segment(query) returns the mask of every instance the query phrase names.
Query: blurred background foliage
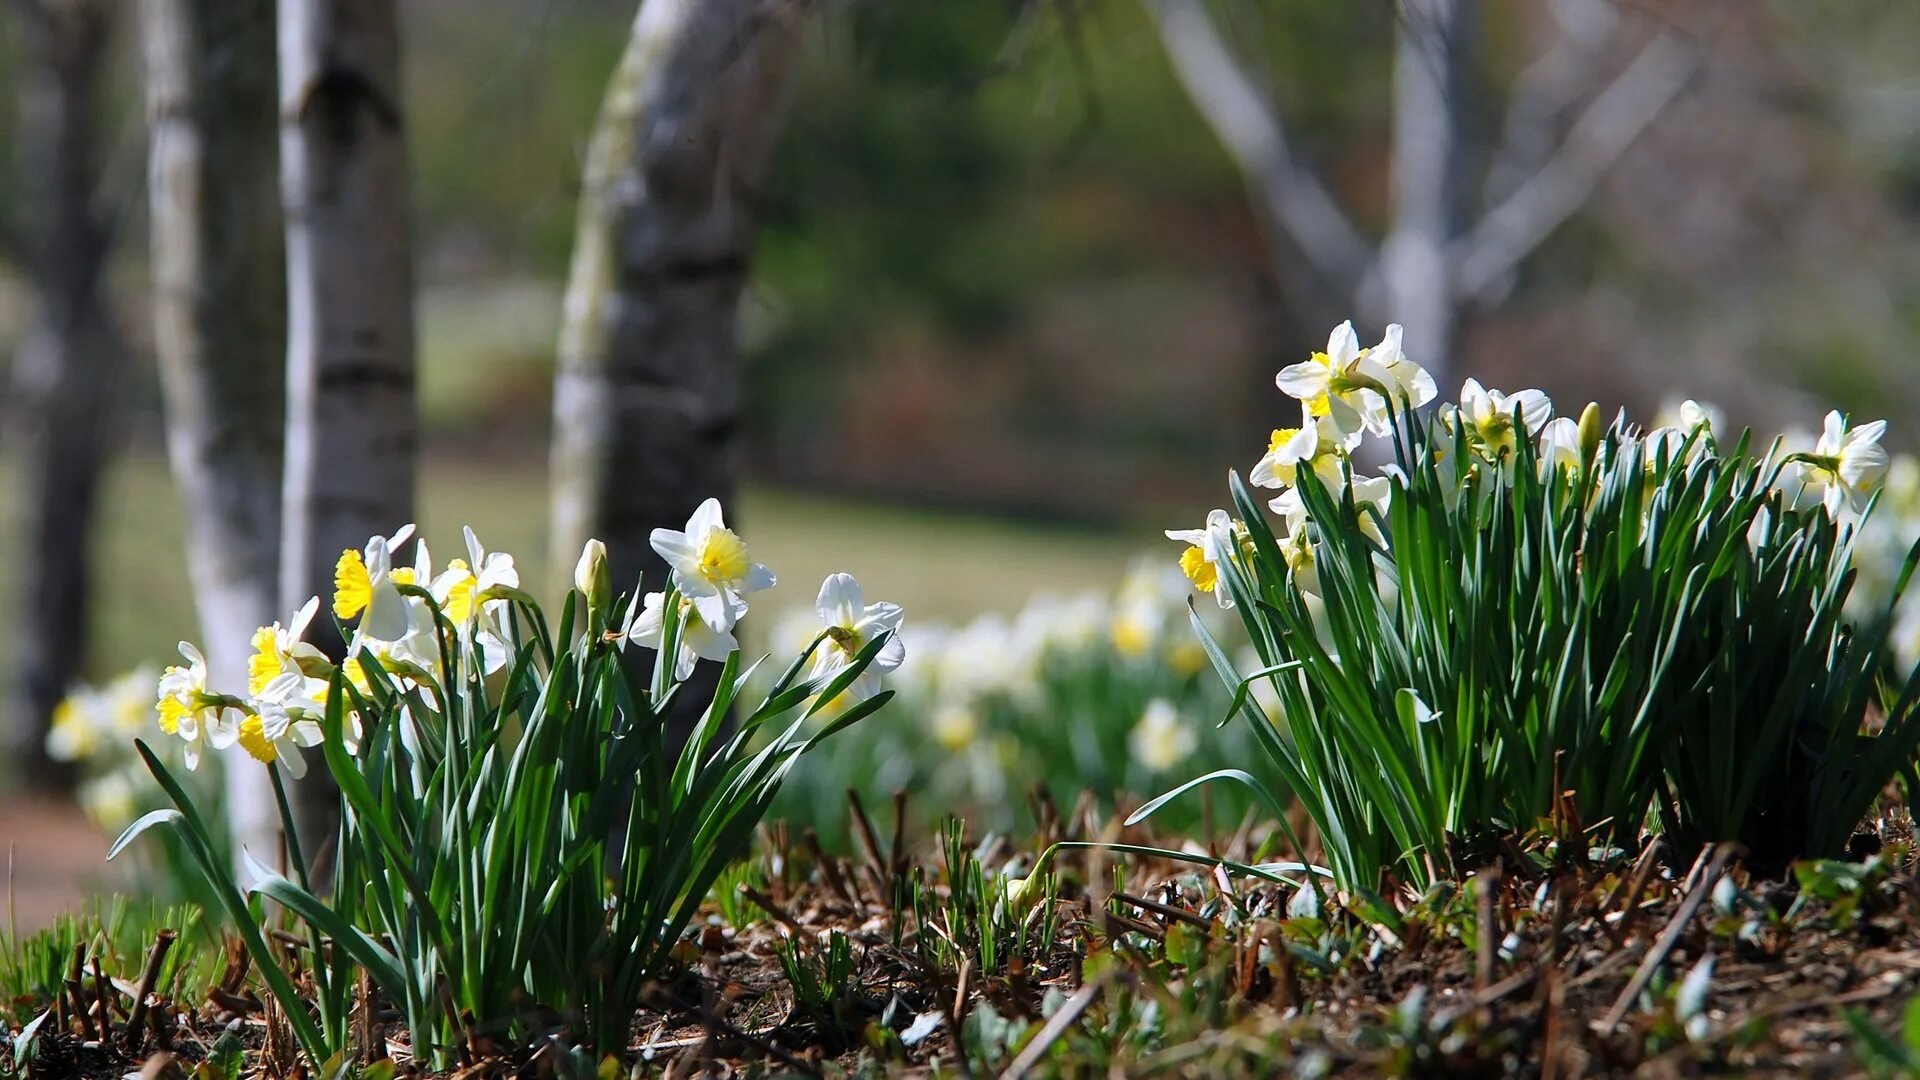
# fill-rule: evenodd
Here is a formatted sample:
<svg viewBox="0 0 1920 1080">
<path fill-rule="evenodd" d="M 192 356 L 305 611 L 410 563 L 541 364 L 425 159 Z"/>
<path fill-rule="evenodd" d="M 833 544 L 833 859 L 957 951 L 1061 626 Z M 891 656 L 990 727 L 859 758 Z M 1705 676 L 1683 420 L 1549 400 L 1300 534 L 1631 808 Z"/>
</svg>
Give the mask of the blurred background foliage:
<svg viewBox="0 0 1920 1080">
<path fill-rule="evenodd" d="M 1035 587 L 1110 584 L 1128 551 L 1158 544 L 1157 527 L 1204 512 L 1225 464 L 1247 465 L 1285 409 L 1271 372 L 1313 347 L 1326 328 L 1297 326 L 1282 299 L 1238 173 L 1175 81 L 1141 7 L 1130 0 L 868 0 L 835 5 L 814 32 L 766 199 L 746 320 L 749 421 L 744 434 L 748 535 L 800 564 L 780 567 L 795 582 L 820 569 L 882 565 L 869 591 L 948 618 L 1015 603 Z M 1920 41 L 1920 9 L 1904 3 L 1779 0 L 1727 6 L 1697 84 L 1618 165 L 1588 208 L 1526 263 L 1507 301 L 1463 342 L 1462 374 L 1650 411 L 1665 399 L 1698 395 L 1767 431 L 1811 422 L 1828 403 L 1891 419 L 1895 441 L 1913 444 L 1913 333 L 1920 324 L 1920 84 L 1908 61 Z M 427 428 L 425 512 L 444 545 L 466 519 L 532 564 L 543 557 L 541 529 L 512 506 L 542 502 L 554 343 L 586 135 L 633 12 L 632 0 L 418 0 L 407 5 L 407 77 L 421 265 L 422 398 Z M 119 210 L 115 302 L 138 362 L 113 399 L 126 435 L 98 550 L 106 567 L 91 671 L 105 676 L 160 653 L 192 621 L 159 450 L 158 394 L 146 345 L 143 130 L 135 25 L 117 27 L 106 191 Z M 1377 227 L 1385 210 L 1392 4 L 1225 0 L 1213 10 L 1284 110 L 1293 138 L 1362 226 Z M 1497 135 L 1507 86 L 1539 46 L 1549 4 L 1507 0 L 1488 6 L 1474 114 L 1487 139 Z M 0 276 L 0 356 L 24 309 L 18 283 Z M 929 547 L 954 531 L 1006 542 Z M 897 574 L 879 552 L 906 549 Z M 17 120 L 0 108 L 0 145 Z M 870 517 L 876 499 L 906 507 Z"/>
</svg>

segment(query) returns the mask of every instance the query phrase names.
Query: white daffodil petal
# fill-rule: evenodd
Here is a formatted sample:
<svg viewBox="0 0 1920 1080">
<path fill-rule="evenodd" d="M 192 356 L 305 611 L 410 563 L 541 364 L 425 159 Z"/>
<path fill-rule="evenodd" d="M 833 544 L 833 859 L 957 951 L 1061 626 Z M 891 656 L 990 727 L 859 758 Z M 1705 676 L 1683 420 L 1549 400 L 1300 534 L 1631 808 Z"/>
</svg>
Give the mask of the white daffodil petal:
<svg viewBox="0 0 1920 1080">
<path fill-rule="evenodd" d="M 1276 377 L 1276 386 L 1289 396 L 1304 401 L 1309 401 L 1326 393 L 1330 382 L 1330 368 L 1324 364 L 1310 360 L 1290 365 L 1280 370 Z"/>
<path fill-rule="evenodd" d="M 827 576 L 823 582 L 816 601 L 815 610 L 823 622 L 830 626 L 852 627 L 858 620 L 864 604 L 861 588 L 856 579 L 846 573 L 835 573 Z"/>
</svg>

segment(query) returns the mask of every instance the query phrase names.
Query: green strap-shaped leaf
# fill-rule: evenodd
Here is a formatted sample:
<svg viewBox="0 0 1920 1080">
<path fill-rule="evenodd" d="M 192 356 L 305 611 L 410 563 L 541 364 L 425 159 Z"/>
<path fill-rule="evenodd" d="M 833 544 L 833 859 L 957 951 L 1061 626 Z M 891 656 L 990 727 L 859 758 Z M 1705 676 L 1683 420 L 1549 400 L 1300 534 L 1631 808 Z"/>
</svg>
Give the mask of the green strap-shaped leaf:
<svg viewBox="0 0 1920 1080">
<path fill-rule="evenodd" d="M 360 930 L 350 925 L 318 898 L 261 863 L 244 848 L 241 853 L 243 866 L 250 878 L 244 885 L 246 893 L 262 895 L 288 908 L 349 952 L 366 970 L 381 990 L 395 1000 L 403 1000 L 406 992 L 406 980 L 399 962 L 395 956 Z"/>
</svg>

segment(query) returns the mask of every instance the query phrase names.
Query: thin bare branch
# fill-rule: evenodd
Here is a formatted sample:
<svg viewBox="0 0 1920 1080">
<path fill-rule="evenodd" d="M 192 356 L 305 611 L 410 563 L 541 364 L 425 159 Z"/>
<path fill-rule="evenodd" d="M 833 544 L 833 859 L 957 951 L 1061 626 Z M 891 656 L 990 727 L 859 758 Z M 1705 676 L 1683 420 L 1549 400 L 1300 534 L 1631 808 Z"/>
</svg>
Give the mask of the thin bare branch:
<svg viewBox="0 0 1920 1080">
<path fill-rule="evenodd" d="M 1199 0 L 1144 0 L 1177 75 L 1193 102 L 1235 160 L 1271 227 L 1283 232 L 1294 250 L 1313 263 L 1317 272 L 1335 289 L 1351 296 L 1373 258 L 1373 246 L 1355 228 L 1323 185 L 1297 158 L 1278 113 L 1225 42 Z"/>
<path fill-rule="evenodd" d="M 1551 44 L 1521 70 L 1512 83 L 1500 137 L 1492 153 L 1484 187 L 1485 199 L 1491 204 L 1506 197 L 1549 158 L 1559 138 L 1563 118 L 1581 102 L 1592 101 L 1604 78 L 1603 62 L 1617 41 L 1623 19 L 1612 0 L 1559 0 L 1546 6 L 1556 30 Z"/>
<path fill-rule="evenodd" d="M 1606 173 L 1690 83 L 1702 62 L 1700 47 L 1676 30 L 1658 33 L 1610 85 L 1595 97 L 1552 157 L 1498 206 L 1491 209 L 1456 246 L 1457 288 L 1463 299 L 1480 300 L 1495 292 L 1506 275 L 1585 203 Z"/>
</svg>

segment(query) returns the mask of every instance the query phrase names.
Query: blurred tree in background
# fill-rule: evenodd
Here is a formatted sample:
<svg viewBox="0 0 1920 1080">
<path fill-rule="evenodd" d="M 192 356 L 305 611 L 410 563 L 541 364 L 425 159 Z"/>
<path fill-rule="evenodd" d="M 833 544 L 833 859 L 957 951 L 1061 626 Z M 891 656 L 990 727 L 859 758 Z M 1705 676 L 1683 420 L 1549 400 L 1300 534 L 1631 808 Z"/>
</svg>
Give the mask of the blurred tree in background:
<svg viewBox="0 0 1920 1080">
<path fill-rule="evenodd" d="M 1284 408 L 1271 373 L 1314 346 L 1327 327 L 1301 324 L 1236 164 L 1188 98 L 1141 0 L 841 0 L 809 31 L 785 134 L 771 162 L 743 315 L 745 475 L 751 480 L 1132 525 L 1190 514 L 1221 458 L 1246 461 Z M 1702 395 L 1766 430 L 1810 420 L 1825 403 L 1896 417 L 1916 405 L 1905 345 L 1920 328 L 1920 93 L 1909 67 L 1920 33 L 1915 5 L 1830 0 L 1727 3 L 1687 91 L 1619 159 L 1582 209 L 1542 243 L 1459 342 L 1457 373 L 1646 409 L 1671 396 Z M 592 121 L 632 19 L 634 0 L 413 0 L 402 8 L 420 306 L 420 401 L 425 452 L 538 485 L 544 473 L 560 303 Z M 1392 221 L 1393 67 L 1399 4 L 1207 0 L 1250 79 L 1283 111 L 1290 145 L 1365 235 L 1380 236 Z M 129 342 L 120 429 L 138 454 L 158 454 L 160 397 L 150 355 L 137 34 L 107 41 L 95 118 L 102 185 L 93 202 L 115 229 L 107 276 Z M 1485 147 L 1505 132 L 1505 104 L 1580 11 L 1619 7 L 1635 16 L 1708 6 L 1483 0 L 1461 123 Z M 15 367 L 32 308 L 31 267 L 15 257 L 0 267 L 0 356 Z M 6 18 L 0 98 L 14 103 L 24 78 L 22 24 Z M 0 136 L 13 158 L 26 143 L 16 109 L 1 109 Z M 23 207 L 20 169 L 0 170 L 0 198 Z M 175 626 L 159 574 L 141 601 Z M 0 426 L 10 477 L 18 475 L 19 431 Z"/>
<path fill-rule="evenodd" d="M 104 462 L 112 447 L 125 349 L 106 276 L 119 217 L 106 181 L 103 96 L 117 9 L 111 0 L 22 0 L 6 9 L 18 34 L 13 155 L 18 181 L 0 239 L 28 284 L 29 308 L 14 349 L 2 431 L 21 461 L 22 543 L 6 570 L 20 599 L 9 613 L 7 693 L 0 695 L 0 766 L 31 790 L 60 791 L 70 782 L 69 769 L 48 757 L 41 732 L 84 661 L 91 568 L 87 544 Z"/>
</svg>

